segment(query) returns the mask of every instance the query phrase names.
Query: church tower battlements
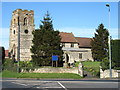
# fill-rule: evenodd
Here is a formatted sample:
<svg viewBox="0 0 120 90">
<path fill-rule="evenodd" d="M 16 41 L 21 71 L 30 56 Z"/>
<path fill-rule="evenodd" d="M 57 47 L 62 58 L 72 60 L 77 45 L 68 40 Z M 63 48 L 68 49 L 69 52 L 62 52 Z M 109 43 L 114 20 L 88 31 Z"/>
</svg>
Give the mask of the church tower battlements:
<svg viewBox="0 0 120 90">
<path fill-rule="evenodd" d="M 18 56 L 17 53 L 18 55 L 18 51 L 19 49 L 20 51 L 20 61 L 26 61 L 31 60 L 31 55 L 32 55 L 30 50 L 32 43 L 33 36 L 32 33 L 35 29 L 34 20 L 34 12 L 33 10 L 27 11 L 29 10 L 16 9 L 18 10 L 13 11 L 12 16 L 10 28 L 10 33 L 9 48 L 9 52 L 11 57 L 15 57 L 16 61 Z M 18 43 L 21 43 L 19 44 L 20 46 L 18 50 L 18 44 Z M 18 34 L 18 31 L 20 31 L 20 34 Z M 17 36 L 19 35 L 20 37 Z M 21 39 L 18 39 L 19 38 Z M 19 40 L 21 41 L 18 41 Z"/>
</svg>

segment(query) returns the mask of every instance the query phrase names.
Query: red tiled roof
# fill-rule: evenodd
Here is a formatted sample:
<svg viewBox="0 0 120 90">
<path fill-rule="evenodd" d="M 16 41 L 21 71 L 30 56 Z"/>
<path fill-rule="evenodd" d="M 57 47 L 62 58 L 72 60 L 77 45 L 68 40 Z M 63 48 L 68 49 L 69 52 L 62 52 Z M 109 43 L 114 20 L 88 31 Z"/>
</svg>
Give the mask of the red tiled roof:
<svg viewBox="0 0 120 90">
<path fill-rule="evenodd" d="M 79 47 L 91 47 L 91 45 L 90 42 L 91 44 L 91 39 L 93 38 L 87 38 L 75 37 L 79 44 Z"/>
<path fill-rule="evenodd" d="M 74 36 L 73 33 L 60 32 L 60 34 L 59 34 L 61 37 L 61 42 L 73 42 L 77 43 L 77 41 Z"/>
<path fill-rule="evenodd" d="M 5 57 L 8 57 L 9 50 L 5 50 Z"/>
</svg>

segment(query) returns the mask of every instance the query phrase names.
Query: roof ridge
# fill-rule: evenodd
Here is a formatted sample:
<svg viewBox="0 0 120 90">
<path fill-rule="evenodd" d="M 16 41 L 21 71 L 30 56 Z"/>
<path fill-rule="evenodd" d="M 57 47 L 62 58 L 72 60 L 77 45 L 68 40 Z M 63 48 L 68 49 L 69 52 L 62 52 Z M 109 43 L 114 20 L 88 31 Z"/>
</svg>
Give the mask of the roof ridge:
<svg viewBox="0 0 120 90">
<path fill-rule="evenodd" d="M 93 38 L 85 37 L 74 37 L 77 38 L 86 38 L 91 39 Z"/>
</svg>

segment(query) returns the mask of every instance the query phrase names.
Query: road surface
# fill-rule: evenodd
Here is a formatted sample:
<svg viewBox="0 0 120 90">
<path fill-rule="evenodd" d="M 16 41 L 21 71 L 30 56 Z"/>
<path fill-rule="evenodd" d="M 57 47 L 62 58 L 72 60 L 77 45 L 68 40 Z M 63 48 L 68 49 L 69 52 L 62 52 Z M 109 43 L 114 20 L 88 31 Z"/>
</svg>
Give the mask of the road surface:
<svg viewBox="0 0 120 90">
<path fill-rule="evenodd" d="M 118 88 L 119 84 L 118 86 L 118 80 L 43 80 L 27 79 L 4 79 L 0 81 L 1 83 L 2 81 L 2 86 L 3 90 L 5 89 L 6 90 L 5 88 L 12 88 L 11 90 L 13 89 L 14 90 L 13 88 L 17 88 L 15 89 L 21 88 L 25 90 L 32 88 L 33 89 L 49 90 L 49 89 L 53 90 L 54 89 L 66 90 L 77 89 L 82 90 L 80 89 L 86 90 L 91 88 L 91 90 L 98 90 L 98 89 L 102 90 L 106 89 L 107 90 L 119 90 Z"/>
</svg>

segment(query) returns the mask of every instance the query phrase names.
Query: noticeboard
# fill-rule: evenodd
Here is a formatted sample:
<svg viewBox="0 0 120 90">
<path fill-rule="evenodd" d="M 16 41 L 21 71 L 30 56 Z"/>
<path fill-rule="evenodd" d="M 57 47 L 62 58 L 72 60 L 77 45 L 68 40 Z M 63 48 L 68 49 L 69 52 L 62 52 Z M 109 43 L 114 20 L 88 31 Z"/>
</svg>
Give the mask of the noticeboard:
<svg viewBox="0 0 120 90">
<path fill-rule="evenodd" d="M 56 55 L 52 55 L 52 61 L 58 61 L 58 56 Z"/>
</svg>

